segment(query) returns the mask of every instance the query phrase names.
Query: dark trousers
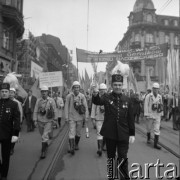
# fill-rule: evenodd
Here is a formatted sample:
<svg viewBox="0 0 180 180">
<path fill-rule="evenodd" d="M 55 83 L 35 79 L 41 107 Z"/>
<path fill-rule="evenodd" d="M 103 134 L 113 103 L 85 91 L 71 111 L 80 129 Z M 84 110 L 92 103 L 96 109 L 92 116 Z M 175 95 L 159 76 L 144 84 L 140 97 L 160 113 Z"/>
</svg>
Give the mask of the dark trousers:
<svg viewBox="0 0 180 180">
<path fill-rule="evenodd" d="M 30 110 L 29 109 L 30 112 L 25 114 L 26 121 L 27 125 L 27 130 L 29 131 L 34 130 L 34 126 L 33 117 L 33 112 L 32 114 Z"/>
<path fill-rule="evenodd" d="M 0 162 L 0 172 L 2 177 L 7 177 L 8 172 L 9 168 L 10 157 L 11 143 L 11 139 L 5 139 L 7 140 L 2 140 L 0 141 L 1 145 L 1 150 L 2 162 Z"/>
<path fill-rule="evenodd" d="M 123 168 L 125 172 L 124 176 L 120 173 L 119 172 L 119 176 L 121 180 L 129 179 L 128 165 L 128 161 L 126 161 L 129 147 L 129 142 L 123 142 L 119 141 L 106 138 L 106 143 L 107 153 L 107 157 L 108 159 L 112 159 L 116 160 L 116 149 L 117 151 L 118 157 L 118 161 L 120 162 L 124 159 L 126 162 L 125 163 L 123 167 Z"/>
<path fill-rule="evenodd" d="M 172 116 L 173 122 L 172 120 L 173 125 L 173 129 L 178 129 L 177 122 L 177 114 L 174 107 L 173 109 L 172 107 Z"/>
</svg>

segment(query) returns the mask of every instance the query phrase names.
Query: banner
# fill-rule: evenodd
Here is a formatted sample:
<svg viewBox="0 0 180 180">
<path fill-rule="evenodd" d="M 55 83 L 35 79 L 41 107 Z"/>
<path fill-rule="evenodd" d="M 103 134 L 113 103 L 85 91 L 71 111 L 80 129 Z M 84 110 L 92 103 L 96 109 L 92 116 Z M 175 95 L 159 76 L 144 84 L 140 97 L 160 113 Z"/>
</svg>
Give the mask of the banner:
<svg viewBox="0 0 180 180">
<path fill-rule="evenodd" d="M 31 77 L 33 77 L 37 79 L 39 76 L 39 75 L 43 70 L 43 68 L 37 64 L 32 61 L 31 62 Z"/>
<path fill-rule="evenodd" d="M 63 86 L 63 82 L 62 73 L 61 71 L 58 71 L 54 72 L 44 72 L 39 74 L 40 88 L 45 85 L 45 86 L 52 87 L 56 87 Z"/>
<path fill-rule="evenodd" d="M 101 54 L 80 49 L 76 49 L 77 55 L 77 61 L 80 62 L 90 63 L 103 62 L 107 62 L 115 60 L 113 59 L 118 60 L 123 62 L 132 61 L 136 61 L 150 59 L 165 57 L 167 57 L 167 51 L 168 47 L 167 44 L 162 44 L 160 45 L 156 45 L 148 48 L 136 49 L 125 50 L 117 52 L 109 53 L 101 53 Z"/>
</svg>

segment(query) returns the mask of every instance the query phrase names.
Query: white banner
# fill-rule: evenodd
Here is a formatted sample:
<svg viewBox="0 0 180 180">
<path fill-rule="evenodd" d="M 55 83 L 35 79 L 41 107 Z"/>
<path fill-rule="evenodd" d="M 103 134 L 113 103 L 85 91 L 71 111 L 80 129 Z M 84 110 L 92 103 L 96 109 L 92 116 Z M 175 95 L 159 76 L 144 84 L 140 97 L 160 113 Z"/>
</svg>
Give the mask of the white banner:
<svg viewBox="0 0 180 180">
<path fill-rule="evenodd" d="M 36 77 L 34 78 L 38 79 L 39 75 L 43 70 L 43 68 L 37 64 L 32 61 L 31 62 L 31 77 Z"/>
<path fill-rule="evenodd" d="M 52 87 L 56 87 L 63 86 L 63 82 L 62 73 L 61 71 L 58 71 L 54 72 L 46 72 L 40 73 L 39 78 L 40 84 L 40 88 L 45 85 L 45 86 Z"/>
</svg>

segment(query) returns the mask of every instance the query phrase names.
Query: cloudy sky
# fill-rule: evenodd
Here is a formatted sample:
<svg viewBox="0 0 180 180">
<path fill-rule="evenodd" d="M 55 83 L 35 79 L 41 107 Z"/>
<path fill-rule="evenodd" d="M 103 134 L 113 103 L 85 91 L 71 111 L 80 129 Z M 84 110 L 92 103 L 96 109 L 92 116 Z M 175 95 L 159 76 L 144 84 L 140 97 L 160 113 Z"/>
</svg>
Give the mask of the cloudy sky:
<svg viewBox="0 0 180 180">
<path fill-rule="evenodd" d="M 100 48 L 105 52 L 110 52 L 114 50 L 118 42 L 122 39 L 123 35 L 126 31 L 128 26 L 128 18 L 127 18 L 132 10 L 136 0 L 89 0 L 89 16 L 88 15 L 88 0 L 24 0 L 24 10 L 25 28 L 28 29 L 36 36 L 42 35 L 42 33 L 49 34 L 59 37 L 63 45 L 65 45 L 68 49 L 72 49 L 74 53 L 76 48 L 87 49 L 90 51 L 94 51 L 99 52 Z M 157 15 L 158 14 L 165 15 L 179 16 L 179 0 L 153 0 Z M 92 75 L 92 68 L 90 64 L 79 63 L 80 72 L 82 72 L 85 67 L 88 68 L 88 73 Z M 98 65 L 98 71 L 105 71 L 105 63 L 103 63 Z M 87 34 L 87 17 L 89 17 L 89 22 L 88 24 L 89 29 Z M 164 9 L 166 2 L 170 2 L 170 4 Z M 73 59 L 74 64 L 76 64 L 75 55 Z"/>
</svg>

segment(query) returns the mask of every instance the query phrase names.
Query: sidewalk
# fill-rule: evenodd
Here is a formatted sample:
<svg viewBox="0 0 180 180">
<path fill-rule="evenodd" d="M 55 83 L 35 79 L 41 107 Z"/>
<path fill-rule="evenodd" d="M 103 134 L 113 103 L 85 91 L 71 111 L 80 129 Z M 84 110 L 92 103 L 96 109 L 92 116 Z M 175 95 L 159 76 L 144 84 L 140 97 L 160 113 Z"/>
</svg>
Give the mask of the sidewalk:
<svg viewBox="0 0 180 180">
<path fill-rule="evenodd" d="M 63 131 L 64 126 L 65 122 L 62 118 L 62 124 L 61 128 L 55 129 L 54 129 L 53 133 L 53 137 L 54 137 L 50 143 L 47 154 L 46 158 L 42 160 L 40 159 L 41 149 L 41 137 L 39 133 L 38 128 L 36 128 L 34 132 L 28 132 L 27 134 L 26 129 L 27 129 L 25 124 L 23 124 L 21 133 L 20 134 L 20 139 L 18 143 L 16 143 L 15 148 L 14 154 L 11 157 L 10 162 L 10 166 L 8 176 L 8 180 L 37 180 L 33 178 L 32 177 L 35 172 L 37 167 L 41 165 L 41 172 L 39 172 L 43 177 L 43 175 L 51 161 L 53 157 L 60 142 L 61 135 Z M 36 179 L 40 180 L 40 177 Z"/>
</svg>

